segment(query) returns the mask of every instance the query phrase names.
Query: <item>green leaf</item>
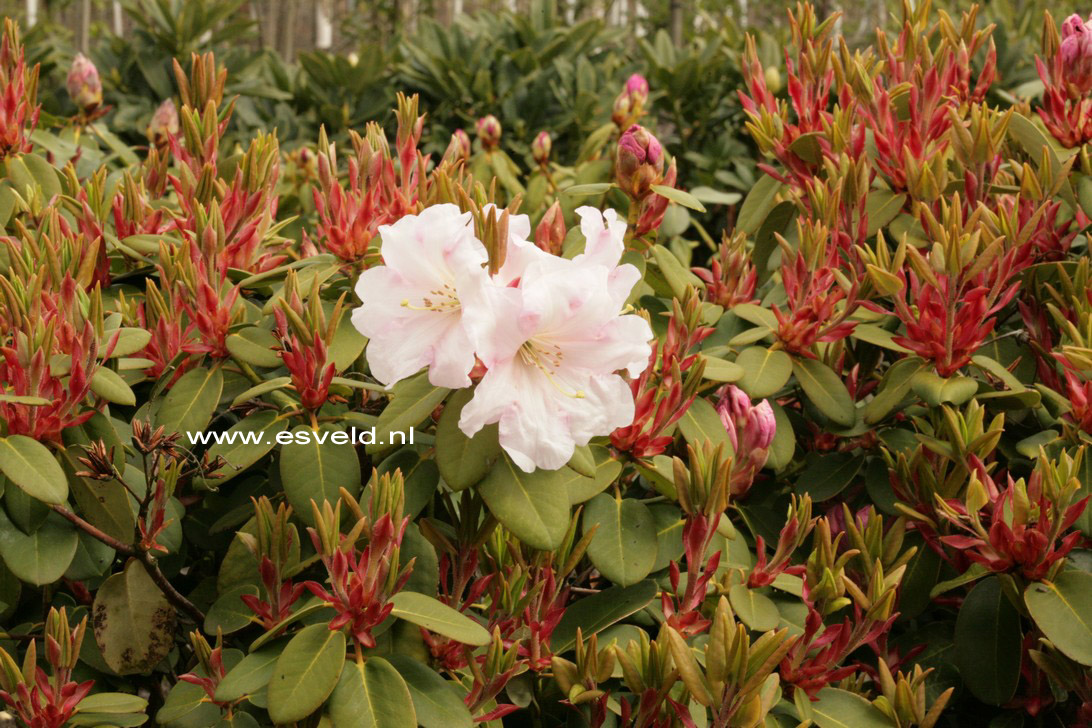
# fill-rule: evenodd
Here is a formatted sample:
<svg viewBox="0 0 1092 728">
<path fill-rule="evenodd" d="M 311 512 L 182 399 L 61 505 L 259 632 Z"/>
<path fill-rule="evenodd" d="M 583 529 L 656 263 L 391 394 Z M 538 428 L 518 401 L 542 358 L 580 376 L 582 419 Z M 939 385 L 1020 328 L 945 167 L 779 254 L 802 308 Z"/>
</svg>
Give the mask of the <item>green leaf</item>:
<svg viewBox="0 0 1092 728">
<path fill-rule="evenodd" d="M 136 395 L 122 377 L 116 372 L 106 367 L 99 367 L 92 376 L 90 386 L 92 392 L 109 402 L 125 406 L 132 406 L 136 404 Z"/>
<path fill-rule="evenodd" d="M 889 415 L 910 393 L 914 376 L 925 367 L 925 363 L 922 359 L 915 357 L 909 357 L 895 362 L 886 372 L 874 397 L 866 403 L 862 409 L 863 421 L 869 425 L 873 425 L 881 421 Z"/>
<path fill-rule="evenodd" d="M 734 452 L 727 431 L 714 407 L 708 400 L 699 397 L 694 400 L 678 422 L 679 430 L 688 443 L 699 448 L 707 439 L 714 445 L 723 444 L 726 454 L 730 455 Z"/>
<path fill-rule="evenodd" d="M 842 689 L 826 687 L 819 691 L 817 702 L 811 704 L 811 719 L 820 728 L 894 728 L 895 724 L 881 711 L 860 695 Z"/>
<path fill-rule="evenodd" d="M 1092 666 L 1092 574 L 1084 571 L 1068 570 L 1060 573 L 1053 582 L 1038 582 L 1030 584 L 1024 592 L 1025 603 L 1031 616 L 1046 637 L 1066 656 L 1085 666 Z"/>
<path fill-rule="evenodd" d="M 242 473 L 268 453 L 275 445 L 277 435 L 288 427 L 288 420 L 280 418 L 276 412 L 269 410 L 263 410 L 246 416 L 230 428 L 222 441 L 213 445 L 208 450 L 209 458 L 221 457 L 228 463 L 218 471 L 219 476 L 207 478 L 205 482 L 209 486 L 215 488 Z M 227 438 L 234 437 L 233 441 Z"/>
<path fill-rule="evenodd" d="M 785 411 L 778 403 L 771 401 L 770 403 L 774 414 L 776 425 L 775 435 L 769 451 L 765 466 L 779 472 L 792 461 L 796 446 L 796 440 L 792 424 Z"/>
<path fill-rule="evenodd" d="M 570 197 L 584 197 L 600 195 L 604 194 L 614 187 L 614 183 L 590 183 L 570 186 L 560 192 Z"/>
<path fill-rule="evenodd" d="M 392 596 L 390 601 L 393 605 L 392 615 L 467 645 L 478 646 L 488 644 L 490 640 L 489 632 L 480 624 L 458 611 L 429 596 L 415 592 L 402 591 Z"/>
<path fill-rule="evenodd" d="M 234 397 L 232 401 L 232 406 L 235 407 L 266 394 L 288 387 L 292 381 L 290 376 L 282 376 L 265 380 L 245 390 Z"/>
<path fill-rule="evenodd" d="M 782 182 L 764 173 L 751 189 L 740 208 L 736 224 L 737 228 L 750 235 L 755 234 L 777 202 L 777 196 L 782 187 Z"/>
<path fill-rule="evenodd" d="M 156 713 L 156 724 L 171 728 L 205 728 L 215 726 L 221 715 L 219 707 L 209 702 L 207 696 L 201 686 L 179 680 L 170 690 L 162 708 Z"/>
<path fill-rule="evenodd" d="M 846 427 L 852 426 L 856 420 L 856 410 L 853 400 L 841 378 L 829 367 L 821 361 L 797 357 L 793 362 L 793 370 L 799 383 L 811 402 L 830 420 Z"/>
<path fill-rule="evenodd" d="M 156 416 L 157 425 L 163 426 L 167 433 L 181 432 L 182 433 L 203 431 L 213 416 L 220 399 L 223 388 L 223 374 L 219 367 L 210 369 L 199 367 L 186 372 L 173 386 L 162 401 Z"/>
<path fill-rule="evenodd" d="M 78 703 L 78 712 L 111 713 L 123 714 L 142 712 L 147 708 L 148 701 L 140 696 L 115 692 L 104 692 L 88 695 Z"/>
<path fill-rule="evenodd" d="M 738 355 L 735 363 L 744 369 L 744 375 L 737 383 L 752 399 L 759 399 L 771 396 L 780 390 L 788 381 L 793 371 L 793 359 L 782 350 L 772 350 L 755 345 L 744 350 Z"/>
<path fill-rule="evenodd" d="M 982 565 L 978 563 L 972 563 L 968 569 L 962 574 L 954 578 L 938 582 L 929 592 L 930 600 L 953 589 L 975 581 L 989 574 L 989 571 Z"/>
<path fill-rule="evenodd" d="M 706 355 L 702 355 L 701 358 L 705 364 L 703 375 L 704 379 L 711 381 L 728 383 L 737 382 L 744 376 L 745 370 L 737 363 Z"/>
<path fill-rule="evenodd" d="M 739 203 L 743 196 L 737 192 L 726 192 L 705 186 L 697 186 L 690 190 L 693 197 L 703 203 L 710 204 L 733 205 Z"/>
<path fill-rule="evenodd" d="M 630 586 L 613 586 L 598 593 L 576 601 L 569 607 L 560 621 L 551 639 L 551 646 L 555 654 L 561 654 L 572 648 L 575 644 L 577 628 L 580 628 L 585 639 L 628 617 L 647 606 L 656 597 L 658 590 L 656 582 L 650 579 Z"/>
<path fill-rule="evenodd" d="M 867 236 L 872 237 L 881 229 L 887 226 L 901 211 L 907 199 L 907 194 L 897 193 L 884 189 L 875 189 L 869 192 L 866 202 L 867 226 Z"/>
<path fill-rule="evenodd" d="M 93 604 L 91 621 L 96 642 L 107 665 L 120 675 L 150 672 L 165 658 L 173 645 L 173 632 L 176 615 L 174 609 L 137 559 L 130 559 L 122 572 L 110 576 L 99 588 Z"/>
<path fill-rule="evenodd" d="M 923 401 L 932 406 L 939 406 L 945 403 L 950 403 L 957 406 L 964 404 L 974 397 L 978 390 L 978 382 L 972 378 L 960 376 L 955 376 L 948 378 L 943 378 L 931 371 L 926 370 L 915 373 L 911 381 L 911 385 L 914 391 Z"/>
<path fill-rule="evenodd" d="M 1020 678 L 1021 644 L 1023 635 L 1020 624 L 1020 615 L 1005 595 L 999 577 L 991 576 L 977 583 L 964 600 L 958 614 L 955 627 L 955 660 L 965 684 L 974 696 L 985 703 L 1000 705 L 1009 701 L 1015 693 Z"/>
<path fill-rule="evenodd" d="M 797 137 L 789 146 L 789 150 L 807 163 L 815 165 L 820 163 L 823 157 L 820 142 L 824 135 L 822 132 L 807 132 Z"/>
<path fill-rule="evenodd" d="M 589 501 L 585 507 L 582 518 L 584 534 L 588 533 L 594 526 L 598 527 L 587 549 L 587 556 L 600 572 L 613 583 L 623 586 L 634 584 L 645 578 L 651 571 L 656 560 L 658 548 L 657 532 L 652 515 L 647 506 L 634 499 L 617 499 L 607 494 L 600 494 Z"/>
<path fill-rule="evenodd" d="M 285 647 L 274 667 L 267 690 L 269 716 L 275 723 L 284 724 L 302 720 L 323 705 L 334 690 L 347 664 L 345 658 L 345 636 L 341 631 L 329 629 L 325 621 L 305 627 L 293 637 Z"/>
<path fill-rule="evenodd" d="M 266 687 L 271 679 L 278 659 L 284 646 L 278 645 L 264 648 L 250 653 L 234 667 L 229 670 L 216 688 L 215 697 L 217 701 L 229 702 L 257 692 Z"/>
<path fill-rule="evenodd" d="M 334 504 L 340 499 L 339 489 L 344 488 L 355 497 L 361 492 L 361 474 L 359 461 L 355 447 L 345 440 L 349 434 L 333 423 L 322 423 L 316 431 L 309 425 L 300 425 L 292 430 L 293 442 L 281 446 L 279 468 L 283 488 L 287 499 L 298 516 L 310 525 L 314 525 L 311 501 L 320 505 L 325 501 Z M 341 433 L 338 443 L 334 441 L 335 433 Z"/>
<path fill-rule="evenodd" d="M 477 487 L 490 512 L 519 539 L 532 548 L 547 550 L 556 549 L 561 545 L 569 525 L 570 505 L 562 471 L 538 470 L 526 474 L 514 464 L 508 456 L 504 455 Z"/>
<path fill-rule="evenodd" d="M 446 397 L 450 390 L 434 386 L 427 380 L 427 371 L 399 382 L 392 388 L 392 398 L 380 415 L 376 425 L 376 437 L 380 442 L 374 447 L 368 447 L 369 452 L 374 450 L 380 452 L 390 448 L 390 433 L 405 433 L 406 441 L 409 442 L 409 431 L 426 419 Z"/>
<path fill-rule="evenodd" d="M 864 463 L 864 456 L 841 452 L 827 453 L 810 452 L 805 458 L 803 471 L 796 481 L 793 489 L 799 494 L 807 493 L 817 503 L 830 499 L 842 492 L 855 478 Z"/>
<path fill-rule="evenodd" d="M 226 346 L 229 352 L 234 357 L 245 363 L 264 368 L 272 368 L 281 366 L 282 360 L 274 349 L 278 346 L 276 339 L 271 331 L 254 326 L 243 328 L 228 336 L 225 341 Z"/>
<path fill-rule="evenodd" d="M 338 726 L 359 726 L 363 728 L 415 728 L 418 724 L 412 699 L 406 682 L 395 668 L 381 657 L 370 657 L 363 664 L 352 661 L 346 663 L 330 699 L 328 710 L 331 721 Z"/>
<path fill-rule="evenodd" d="M 472 717 L 462 698 L 466 691 L 454 683 L 444 678 L 425 664 L 405 655 L 395 654 L 385 659 L 400 673 L 408 687 L 418 724 L 424 728 L 472 728 Z"/>
<path fill-rule="evenodd" d="M 467 388 L 455 392 L 447 401 L 436 428 L 436 450 L 435 459 L 441 476 L 452 489 L 458 491 L 475 485 L 485 477 L 500 455 L 501 450 L 498 439 L 498 424 L 492 424 L 486 426 L 471 438 L 467 437 L 457 425 L 463 408 L 473 395 L 473 389 Z"/>
<path fill-rule="evenodd" d="M 110 355 L 111 359 L 130 356 L 139 352 L 147 345 L 151 338 L 151 332 L 146 329 L 131 327 L 122 327 L 116 329 L 106 330 L 103 338 L 104 344 L 109 342 L 116 334 L 118 338 Z"/>
<path fill-rule="evenodd" d="M 7 479 L 32 497 L 49 504 L 64 504 L 68 496 L 68 484 L 64 472 L 49 449 L 38 441 L 23 435 L 13 435 L 5 438 L 0 438 L 0 470 Z"/>
<path fill-rule="evenodd" d="M 704 214 L 707 210 L 695 196 L 683 190 L 665 185 L 652 185 L 651 190 L 657 194 L 681 206 Z"/>
<path fill-rule="evenodd" d="M 243 601 L 242 596 L 246 595 L 259 596 L 259 588 L 253 584 L 241 584 L 220 595 L 208 610 L 204 624 L 204 631 L 209 634 L 216 634 L 218 628 L 225 634 L 230 634 L 248 626 L 253 622 L 253 613 Z"/>
<path fill-rule="evenodd" d="M 586 477 L 570 469 L 563 469 L 566 487 L 569 495 L 570 504 L 574 505 L 585 502 L 602 492 L 618 477 L 622 469 L 622 463 L 613 458 L 609 449 L 601 445 L 592 445 L 590 449 L 594 463 L 594 477 Z"/>
<path fill-rule="evenodd" d="M 683 264 L 675 254 L 661 245 L 655 245 L 652 250 L 652 256 L 664 280 L 670 289 L 672 295 L 676 298 L 685 299 L 687 288 L 699 289 L 704 287 L 702 281 L 688 269 Z"/>
<path fill-rule="evenodd" d="M 750 629 L 759 632 L 764 632 L 778 628 L 780 620 L 780 614 L 775 603 L 766 596 L 757 590 L 748 588 L 746 584 L 735 584 L 729 591 L 729 600 L 732 608 L 741 621 Z"/>
<path fill-rule="evenodd" d="M 76 553 L 79 542 L 78 535 L 73 526 L 57 514 L 52 514 L 30 535 L 25 534 L 12 523 L 4 509 L 0 507 L 0 555 L 12 573 L 22 581 L 39 586 L 53 583 L 60 579 L 71 563 Z"/>
</svg>

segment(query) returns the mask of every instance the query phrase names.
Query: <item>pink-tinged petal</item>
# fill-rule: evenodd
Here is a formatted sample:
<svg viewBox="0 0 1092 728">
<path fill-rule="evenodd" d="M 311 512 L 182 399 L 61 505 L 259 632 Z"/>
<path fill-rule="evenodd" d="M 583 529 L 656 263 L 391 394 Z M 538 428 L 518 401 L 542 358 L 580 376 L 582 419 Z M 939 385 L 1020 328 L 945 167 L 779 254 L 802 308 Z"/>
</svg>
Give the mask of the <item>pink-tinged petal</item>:
<svg viewBox="0 0 1092 728">
<path fill-rule="evenodd" d="M 391 225 L 380 227 L 381 252 L 385 265 L 397 271 L 409 281 L 426 285 L 447 280 L 451 274 L 447 255 L 464 246 L 476 251 L 483 262 L 486 258 L 484 247 L 473 237 L 470 213 L 462 213 L 456 205 L 443 204 L 425 208 L 419 215 L 407 215 Z"/>
<path fill-rule="evenodd" d="M 639 376 L 647 366 L 651 350 L 650 342 L 654 336 L 645 318 L 632 314 L 613 318 L 596 330 L 589 332 L 580 338 L 558 337 L 554 339 L 565 351 L 565 367 L 575 367 L 602 374 L 610 374 L 624 369 L 633 377 Z"/>
<path fill-rule="evenodd" d="M 558 469 L 571 459 L 575 444 L 567 428 L 568 418 L 565 412 L 558 407 L 558 398 L 567 398 L 552 386 L 542 372 L 516 359 L 489 370 L 477 387 L 473 398 L 462 410 L 459 426 L 468 436 L 472 436 L 487 424 L 499 423 L 499 443 L 516 465 L 526 472 L 532 472 L 535 468 Z"/>
<path fill-rule="evenodd" d="M 429 381 L 438 386 L 461 387 L 470 385 L 469 373 L 474 365 L 474 350 L 462 325 L 462 296 L 488 282 L 485 250 L 468 225 L 469 217 L 452 204 L 427 208 L 419 215 L 405 216 L 393 225 L 382 227 L 384 264 L 361 273 L 355 290 L 363 305 L 353 311 L 351 319 L 355 327 L 369 339 L 366 355 L 373 375 L 387 386 L 430 366 Z"/>
<path fill-rule="evenodd" d="M 624 251 L 625 222 L 618 219 L 617 212 L 612 209 L 602 212 L 590 206 L 585 206 L 575 210 L 581 220 L 580 227 L 586 241 L 584 253 L 573 259 L 579 263 L 602 265 L 610 267 L 616 266 Z"/>
<path fill-rule="evenodd" d="M 592 437 L 608 433 L 633 421 L 635 409 L 632 393 L 628 384 L 619 375 L 595 375 L 586 384 L 583 390 L 584 397 L 568 402 L 569 421 L 571 429 L 571 434 L 576 445 L 586 445 Z"/>
<path fill-rule="evenodd" d="M 486 277 L 460 291 L 462 305 L 462 321 L 474 351 L 486 367 L 491 369 L 501 363 L 510 360 L 516 353 L 527 337 L 521 323 L 522 293 L 519 289 L 498 286 Z"/>
</svg>

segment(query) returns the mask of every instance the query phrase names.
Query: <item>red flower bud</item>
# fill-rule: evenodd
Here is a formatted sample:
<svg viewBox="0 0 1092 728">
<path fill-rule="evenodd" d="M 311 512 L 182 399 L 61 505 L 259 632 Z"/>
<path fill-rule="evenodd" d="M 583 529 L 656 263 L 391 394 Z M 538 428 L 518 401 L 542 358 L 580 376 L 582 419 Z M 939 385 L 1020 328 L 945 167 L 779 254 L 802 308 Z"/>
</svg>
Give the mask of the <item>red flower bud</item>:
<svg viewBox="0 0 1092 728">
<path fill-rule="evenodd" d="M 560 255 L 567 231 L 560 203 L 555 201 L 542 217 L 536 229 L 535 238 L 535 245 L 545 251 L 555 255 Z"/>
</svg>

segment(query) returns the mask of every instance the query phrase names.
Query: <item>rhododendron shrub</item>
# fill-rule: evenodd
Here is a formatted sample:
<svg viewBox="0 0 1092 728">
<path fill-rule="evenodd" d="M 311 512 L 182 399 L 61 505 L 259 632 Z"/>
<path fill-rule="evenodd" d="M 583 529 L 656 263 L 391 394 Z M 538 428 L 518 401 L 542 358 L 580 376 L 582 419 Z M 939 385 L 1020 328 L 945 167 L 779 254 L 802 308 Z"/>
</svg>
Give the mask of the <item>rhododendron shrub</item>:
<svg viewBox="0 0 1092 728">
<path fill-rule="evenodd" d="M 999 31 L 970 9 L 957 16 L 910 2 L 869 48 L 850 48 L 809 4 L 790 12 L 783 55 L 774 66 L 753 40 L 741 41 L 739 106 L 761 172 L 746 197 L 683 188 L 698 155 L 671 155 L 686 118 L 666 128 L 652 110 L 673 104 L 646 69 L 630 69 L 593 112 L 602 126 L 570 155 L 566 129 L 528 129 L 498 106 L 463 110 L 467 125 L 436 145 L 421 100 L 401 95 L 390 122 L 301 141 L 266 130 L 239 144 L 225 142 L 240 119 L 226 71 L 212 54 L 177 60 L 172 98 L 150 100 L 146 145 L 129 148 L 114 135 L 110 74 L 82 54 L 70 65 L 68 118 L 39 113 L 37 68 L 10 20 L 0 45 L 0 705 L 19 725 L 308 726 L 835 726 L 1092 725 L 1092 454 L 1092 265 L 1089 261 L 1092 28 L 1081 16 L 1045 21 L 1038 63 L 1042 95 L 1021 100 L 998 87 Z"/>
</svg>

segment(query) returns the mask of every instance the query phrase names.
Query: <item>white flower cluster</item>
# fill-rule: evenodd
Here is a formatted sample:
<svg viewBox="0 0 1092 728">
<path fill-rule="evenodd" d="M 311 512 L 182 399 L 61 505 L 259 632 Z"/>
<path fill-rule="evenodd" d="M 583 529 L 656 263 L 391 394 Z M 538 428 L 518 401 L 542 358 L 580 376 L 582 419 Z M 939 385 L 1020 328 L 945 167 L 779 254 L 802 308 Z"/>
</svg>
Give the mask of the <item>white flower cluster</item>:
<svg viewBox="0 0 1092 728">
<path fill-rule="evenodd" d="M 511 216 L 506 260 L 495 276 L 488 273 L 486 248 L 475 236 L 471 215 L 451 204 L 436 205 L 380 229 L 383 263 L 362 273 L 355 289 L 363 304 L 352 313 L 353 324 L 368 338 L 367 357 L 373 376 L 388 387 L 426 367 L 431 384 L 455 389 L 472 385 L 470 374 L 479 360 L 486 370 L 460 417 L 459 427 L 470 437 L 487 424 L 499 423 L 500 445 L 523 471 L 561 468 L 571 459 L 575 447 L 632 422 L 635 404 L 629 387 L 618 371 L 638 377 L 649 361 L 652 331 L 643 317 L 623 313 L 626 300 L 641 274 L 634 266 L 620 263 L 626 226 L 613 210 L 577 209 L 586 243 L 585 252 L 569 260 L 542 251 L 530 241 L 530 219 L 524 215 Z"/>
</svg>

